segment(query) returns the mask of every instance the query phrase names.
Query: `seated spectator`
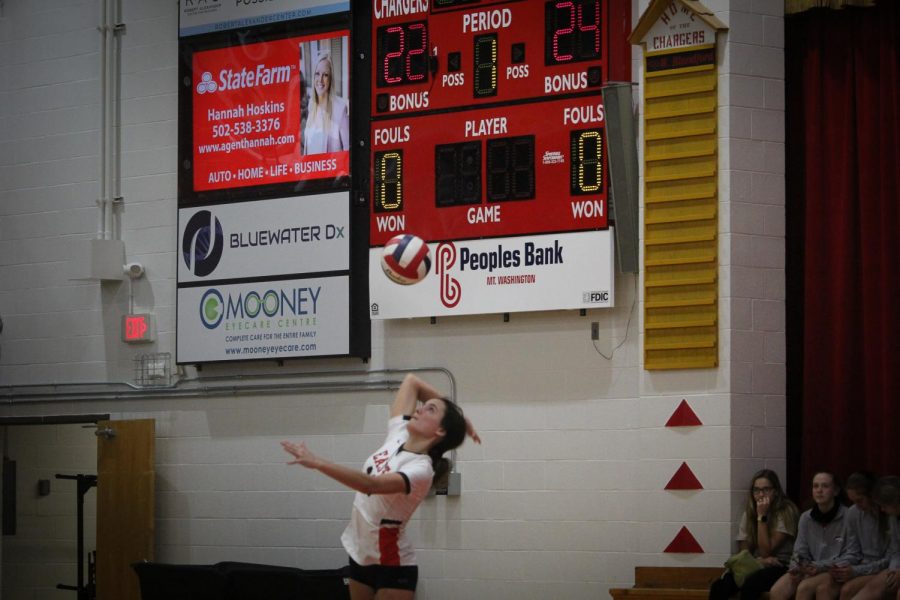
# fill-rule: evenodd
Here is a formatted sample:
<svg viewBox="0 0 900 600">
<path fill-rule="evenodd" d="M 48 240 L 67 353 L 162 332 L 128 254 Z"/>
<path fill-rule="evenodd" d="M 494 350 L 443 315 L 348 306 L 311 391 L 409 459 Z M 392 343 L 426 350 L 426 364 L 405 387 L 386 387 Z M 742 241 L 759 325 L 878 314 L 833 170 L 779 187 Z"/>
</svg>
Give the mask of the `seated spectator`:
<svg viewBox="0 0 900 600">
<path fill-rule="evenodd" d="M 777 473 L 765 468 L 753 476 L 747 498 L 746 506 L 741 519 L 737 539 L 740 550 L 748 550 L 759 562 L 762 568 L 748 576 L 739 588 L 732 573 L 728 571 L 710 587 L 709 600 L 725 600 L 740 590 L 741 600 L 756 600 L 774 584 L 787 570 L 797 532 L 798 510 L 792 501 L 784 495 Z"/>
<path fill-rule="evenodd" d="M 877 484 L 873 493 L 873 497 L 880 508 L 887 515 L 889 522 L 889 547 L 887 552 L 888 562 L 887 568 L 870 579 L 862 589 L 854 596 L 852 600 L 874 600 L 891 599 L 900 600 L 900 477 L 888 476 L 880 479 Z"/>
<path fill-rule="evenodd" d="M 856 564 L 837 564 L 829 570 L 830 579 L 820 584 L 816 594 L 817 600 L 831 600 L 840 597 L 844 600 L 850 600 L 879 572 L 887 567 L 888 533 L 888 521 L 873 499 L 872 494 L 877 478 L 873 475 L 865 472 L 855 472 L 847 479 L 846 494 L 852 505 L 847 512 L 846 518 L 848 543 L 851 553 L 861 555 L 861 561 Z"/>
<path fill-rule="evenodd" d="M 840 502 L 841 488 L 836 476 L 831 472 L 819 471 L 814 475 L 812 483 L 813 507 L 805 512 L 800 517 L 794 551 L 788 571 L 770 589 L 770 600 L 787 600 L 796 595 L 796 600 L 812 600 L 819 585 L 831 579 L 830 570 L 832 566 L 859 563 L 859 555 L 851 553 L 847 542 L 846 523 L 847 508 Z"/>
</svg>

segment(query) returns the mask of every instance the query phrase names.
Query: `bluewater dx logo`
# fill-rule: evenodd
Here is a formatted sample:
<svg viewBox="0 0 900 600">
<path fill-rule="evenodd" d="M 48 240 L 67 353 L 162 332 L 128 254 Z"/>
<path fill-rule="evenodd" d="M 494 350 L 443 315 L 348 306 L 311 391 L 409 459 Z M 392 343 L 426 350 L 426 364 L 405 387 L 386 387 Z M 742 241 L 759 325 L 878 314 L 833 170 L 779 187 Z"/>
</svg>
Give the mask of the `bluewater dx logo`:
<svg viewBox="0 0 900 600">
<path fill-rule="evenodd" d="M 199 277 L 205 277 L 213 272 L 221 259 L 224 247 L 224 235 L 221 223 L 209 210 L 201 210 L 194 214 L 188 222 L 183 234 L 182 244 L 183 258 L 189 271 Z"/>
</svg>

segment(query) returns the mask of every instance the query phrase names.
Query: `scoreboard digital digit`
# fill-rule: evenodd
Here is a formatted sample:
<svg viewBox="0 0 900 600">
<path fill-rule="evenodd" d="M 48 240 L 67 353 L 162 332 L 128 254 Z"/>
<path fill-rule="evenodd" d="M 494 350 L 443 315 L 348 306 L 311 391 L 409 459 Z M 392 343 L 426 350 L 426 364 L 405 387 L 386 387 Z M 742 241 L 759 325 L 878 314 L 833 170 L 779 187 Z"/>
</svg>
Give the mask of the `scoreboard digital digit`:
<svg viewBox="0 0 900 600">
<path fill-rule="evenodd" d="M 610 35 L 608 0 L 440 0 L 409 2 L 373 0 L 371 17 L 370 234 L 370 317 L 381 318 L 612 306 L 612 237 L 609 227 L 605 120 L 600 88 L 608 80 Z M 401 287 L 380 273 L 380 248 L 399 233 L 411 233 L 425 240 L 433 255 L 433 270 L 421 283 Z"/>
</svg>

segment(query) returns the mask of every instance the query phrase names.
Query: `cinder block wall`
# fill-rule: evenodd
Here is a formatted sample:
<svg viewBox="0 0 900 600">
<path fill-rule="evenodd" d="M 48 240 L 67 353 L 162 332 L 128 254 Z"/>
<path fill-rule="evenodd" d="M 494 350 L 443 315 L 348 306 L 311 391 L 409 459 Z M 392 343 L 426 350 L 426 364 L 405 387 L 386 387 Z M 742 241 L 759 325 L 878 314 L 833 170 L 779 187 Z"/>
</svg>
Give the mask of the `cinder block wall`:
<svg viewBox="0 0 900 600">
<path fill-rule="evenodd" d="M 601 357 L 590 340 L 590 322 L 600 322 L 599 348 L 606 353 L 623 338 L 639 281 L 619 275 L 617 307 L 607 311 L 513 314 L 506 324 L 499 315 L 373 323 L 373 356 L 369 364 L 348 360 L 289 362 L 282 370 L 446 368 L 455 376 L 459 400 L 481 429 L 486 444 L 460 450 L 463 496 L 427 499 L 411 527 L 422 561 L 419 598 L 603 598 L 608 587 L 630 585 L 634 565 L 718 565 L 730 551 L 738 500 L 748 472 L 765 464 L 783 466 L 783 295 L 777 249 L 782 237 L 783 167 L 777 153 L 782 67 L 770 56 L 780 48 L 778 2 L 762 2 L 745 15 L 724 1 L 706 3 L 732 28 L 723 41 L 720 87 L 721 367 L 711 370 L 649 374 L 640 365 L 641 299 L 637 298 L 628 338 L 610 362 Z M 99 96 L 98 7 L 94 0 L 44 4 L 5 0 L 0 17 L 0 308 L 6 327 L 0 339 L 0 384 L 131 379 L 134 354 L 174 350 L 177 72 L 177 12 L 175 2 L 124 0 L 122 111 L 123 235 L 128 259 L 143 262 L 148 274 L 134 288 L 135 307 L 158 315 L 159 341 L 137 350 L 119 343 L 119 319 L 128 306 L 128 285 L 70 282 L 74 244 L 92 237 L 97 229 Z M 346 395 L 246 396 L 197 399 L 3 405 L 0 416 L 109 412 L 114 418 L 155 418 L 157 423 L 157 560 L 169 562 L 252 561 L 315 568 L 337 567 L 346 561 L 338 539 L 351 508 L 352 494 L 317 474 L 286 467 L 277 442 L 285 437 L 307 440 L 313 448 L 340 462 L 357 466 L 380 439 L 390 393 L 372 392 Z M 687 462 L 705 489 L 674 493 L 663 489 L 682 462 Z M 705 425 L 687 430 L 663 427 L 682 399 L 686 399 Z M 687 525 L 706 553 L 665 555 L 662 549 Z M 202 375 L 277 369 L 270 364 L 205 368 Z M 736 137 L 729 132 L 745 125 L 749 111 L 752 128 Z M 635 80 L 640 81 L 640 50 L 634 50 Z M 634 2 L 633 24 L 648 3 Z M 445 390 L 448 383 L 436 373 L 429 378 Z M 754 96 L 758 81 L 765 92 L 761 101 Z"/>
</svg>

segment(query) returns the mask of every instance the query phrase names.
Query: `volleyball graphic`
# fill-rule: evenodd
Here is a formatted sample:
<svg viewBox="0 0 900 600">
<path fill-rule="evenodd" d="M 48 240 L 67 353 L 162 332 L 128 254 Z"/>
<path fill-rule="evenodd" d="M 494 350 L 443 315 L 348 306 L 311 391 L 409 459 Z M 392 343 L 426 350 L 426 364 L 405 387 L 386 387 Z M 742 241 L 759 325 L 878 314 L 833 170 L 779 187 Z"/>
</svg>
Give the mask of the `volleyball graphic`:
<svg viewBox="0 0 900 600">
<path fill-rule="evenodd" d="M 403 285 L 410 285 L 423 280 L 430 270 L 431 260 L 429 248 L 421 238 L 411 234 L 400 234 L 390 239 L 384 247 L 381 262 L 382 268 L 387 277 L 396 283 Z"/>
</svg>

